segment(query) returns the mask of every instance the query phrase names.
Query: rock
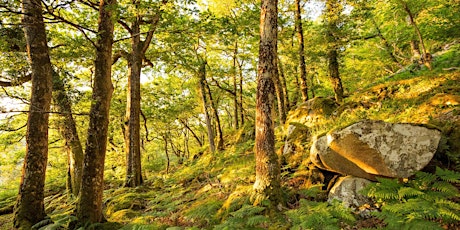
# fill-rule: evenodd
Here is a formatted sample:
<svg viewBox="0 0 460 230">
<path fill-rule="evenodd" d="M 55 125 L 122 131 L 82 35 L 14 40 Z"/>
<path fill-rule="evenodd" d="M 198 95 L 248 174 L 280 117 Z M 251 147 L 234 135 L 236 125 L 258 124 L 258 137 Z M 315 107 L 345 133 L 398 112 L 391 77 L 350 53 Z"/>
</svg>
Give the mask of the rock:
<svg viewBox="0 0 460 230">
<path fill-rule="evenodd" d="M 377 176 L 405 178 L 409 177 L 427 165 L 433 157 L 437 149 L 441 136 L 441 132 L 435 129 L 428 128 L 413 124 L 396 124 L 386 123 L 382 121 L 374 121 L 366 120 L 354 124 L 341 130 L 335 131 L 319 138 L 313 143 L 310 153 L 310 159 L 317 167 L 346 175 L 351 175 L 372 180 Z"/>
<path fill-rule="evenodd" d="M 371 199 L 366 196 L 361 194 L 360 191 L 369 184 L 372 182 L 362 178 L 360 178 L 349 176 L 339 178 L 335 184 L 331 189 L 328 195 L 328 202 L 332 202 L 334 200 L 338 200 L 342 202 L 344 206 L 349 207 L 354 209 L 359 208 L 365 205 L 371 204 Z"/>
<path fill-rule="evenodd" d="M 328 117 L 332 115 L 338 106 L 334 99 L 330 98 L 316 97 L 309 100 L 297 106 L 297 108 L 289 113 L 287 119 L 287 124 L 294 122 L 300 123 L 308 127 L 312 127 L 319 124 L 324 123 Z"/>
</svg>

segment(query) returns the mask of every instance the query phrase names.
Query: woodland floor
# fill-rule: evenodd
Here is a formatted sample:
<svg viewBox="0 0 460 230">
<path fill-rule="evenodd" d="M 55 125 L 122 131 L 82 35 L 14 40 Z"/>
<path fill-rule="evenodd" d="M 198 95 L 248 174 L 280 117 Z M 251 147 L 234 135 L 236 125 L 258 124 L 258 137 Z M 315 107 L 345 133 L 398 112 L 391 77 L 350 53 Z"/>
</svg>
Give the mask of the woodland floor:
<svg viewBox="0 0 460 230">
<path fill-rule="evenodd" d="M 104 195 L 105 213 L 108 223 L 91 227 L 95 229 L 229 229 L 236 226 L 251 226 L 248 221 L 254 221 L 254 228 L 287 229 L 292 225 L 284 213 L 277 215 L 270 220 L 264 219 L 263 210 L 257 209 L 249 205 L 252 186 L 255 179 L 252 127 L 248 126 L 228 136 L 226 140 L 233 140 L 219 156 L 205 154 L 195 159 L 191 158 L 182 164 L 174 164 L 167 175 L 165 170 L 154 172 L 146 172 L 146 185 L 136 188 L 125 188 L 121 186 L 122 181 L 107 180 Z M 333 128 L 346 125 L 361 119 L 378 119 L 390 122 L 406 122 L 433 125 L 445 130 L 453 127 L 451 121 L 460 118 L 460 106 L 454 102 L 460 97 L 460 70 L 444 70 L 445 67 L 460 66 L 460 63 L 454 63 L 447 58 L 439 58 L 434 70 L 420 70 L 415 74 L 407 72 L 388 78 L 384 81 L 375 83 L 361 90 L 347 98 L 347 114 L 338 117 L 329 124 L 325 124 L 323 130 L 316 130 L 317 134 Z M 55 187 L 48 187 L 48 194 L 45 200 L 46 211 L 56 224 L 46 229 L 61 229 L 74 218 L 72 215 L 76 201 L 68 198 L 63 185 Z M 306 173 L 301 162 L 294 169 L 285 164 L 282 175 L 283 187 L 288 203 L 286 210 L 293 210 L 298 208 L 302 199 L 309 199 L 308 191 L 303 184 Z M 366 219 L 358 219 L 353 224 L 337 223 L 343 229 L 359 229 L 380 228 L 385 226 L 383 220 L 373 217 Z M 12 229 L 12 213 L 0 216 L 0 229 Z M 0 197 L 0 204 L 5 207 L 14 203 L 14 192 Z M 460 229 L 460 223 L 443 224 L 443 229 Z M 325 195 L 319 192 L 316 197 L 324 201 Z M 277 148 L 282 146 L 282 138 L 278 136 Z"/>
</svg>

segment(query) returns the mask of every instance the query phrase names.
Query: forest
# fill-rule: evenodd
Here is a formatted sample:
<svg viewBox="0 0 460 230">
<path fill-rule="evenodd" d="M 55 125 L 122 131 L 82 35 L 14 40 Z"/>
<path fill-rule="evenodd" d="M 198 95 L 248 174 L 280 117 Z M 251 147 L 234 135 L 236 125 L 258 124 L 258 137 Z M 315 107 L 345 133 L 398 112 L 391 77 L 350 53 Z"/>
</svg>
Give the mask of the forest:
<svg viewBox="0 0 460 230">
<path fill-rule="evenodd" d="M 0 229 L 74 230 L 97 229 L 373 229 L 460 229 L 460 0 L 86 0 L 0 0 L 0 201 Z"/>
</svg>

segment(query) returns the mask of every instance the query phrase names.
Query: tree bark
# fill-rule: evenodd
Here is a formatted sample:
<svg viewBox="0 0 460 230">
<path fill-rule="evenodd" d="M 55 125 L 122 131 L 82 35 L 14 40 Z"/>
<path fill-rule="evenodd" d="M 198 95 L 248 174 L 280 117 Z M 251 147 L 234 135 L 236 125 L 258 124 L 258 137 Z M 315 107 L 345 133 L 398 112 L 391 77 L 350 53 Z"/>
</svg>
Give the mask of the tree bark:
<svg viewBox="0 0 460 230">
<path fill-rule="evenodd" d="M 77 205 L 77 214 L 78 220 L 82 223 L 88 222 L 94 223 L 103 221 L 102 206 L 102 202 L 104 186 L 103 176 L 104 174 L 104 166 L 109 118 L 110 103 L 113 91 L 113 86 L 111 80 L 112 49 L 114 25 L 112 15 L 117 4 L 117 0 L 100 0 L 99 13 L 98 38 L 96 50 L 95 71 L 93 91 L 89 125 L 84 160 L 82 179 L 82 184 Z"/>
<path fill-rule="evenodd" d="M 341 7 L 339 2 L 336 0 L 328 0 L 326 4 L 327 21 L 327 31 L 328 49 L 327 54 L 329 75 L 333 86 L 336 102 L 340 104 L 343 100 L 343 91 L 342 82 L 340 77 L 338 57 L 338 47 L 337 41 L 334 35 L 336 33 L 338 21 L 337 21 L 340 16 Z"/>
<path fill-rule="evenodd" d="M 409 7 L 407 4 L 407 2 L 403 0 L 400 0 L 401 4 L 402 4 L 404 9 L 407 13 L 408 14 L 410 23 L 414 28 L 418 37 L 420 44 L 422 48 L 422 61 L 430 70 L 431 68 L 431 63 L 432 59 L 431 55 L 427 50 L 425 46 L 423 37 L 419 28 L 414 18 L 414 16 Z"/>
<path fill-rule="evenodd" d="M 215 125 L 217 137 L 217 149 L 219 150 L 223 150 L 224 148 L 224 143 L 223 134 L 222 130 L 219 116 L 218 111 L 212 96 L 212 93 L 205 77 L 204 82 L 206 91 L 209 97 L 209 104 L 211 108 L 211 110 L 214 116 L 215 121 Z"/>
<path fill-rule="evenodd" d="M 140 140 L 140 117 L 141 103 L 140 80 L 142 68 L 142 61 L 153 37 L 154 32 L 158 25 L 161 15 L 161 10 L 158 11 L 151 20 L 149 32 L 143 42 L 141 39 L 141 32 L 140 28 L 142 21 L 142 16 L 138 13 L 131 26 L 128 30 L 131 35 L 131 52 L 127 55 L 128 61 L 129 74 L 128 77 L 128 86 L 127 103 L 125 123 L 125 134 L 126 154 L 127 164 L 125 186 L 128 187 L 133 187 L 140 186 L 143 182 L 141 161 Z M 140 1 L 133 1 L 137 8 L 139 8 Z M 166 4 L 167 0 L 163 0 L 161 4 Z M 125 26 L 127 24 L 121 24 Z"/>
<path fill-rule="evenodd" d="M 205 119 L 210 147 L 210 152 L 214 153 L 216 149 L 214 139 L 214 133 L 210 116 L 209 117 L 208 105 L 207 96 L 205 86 L 206 88 L 206 61 L 203 61 L 198 72 L 200 91 L 201 99 L 202 97 L 203 112 L 205 116 Z"/>
<path fill-rule="evenodd" d="M 128 87 L 125 130 L 126 132 L 125 137 L 127 160 L 127 171 L 125 183 L 125 186 L 130 187 L 135 187 L 141 185 L 143 181 L 141 169 L 140 137 L 140 102 L 141 98 L 140 91 L 140 80 L 142 64 L 142 59 L 140 35 L 140 17 L 138 15 L 131 29 L 132 29 L 131 47 L 132 49 L 128 59 L 129 72 L 128 79 Z"/>
<path fill-rule="evenodd" d="M 260 34 L 259 57 L 256 99 L 256 137 L 255 141 L 256 179 L 253 188 L 254 192 L 253 196 L 253 200 L 255 204 L 259 203 L 262 199 L 269 199 L 274 207 L 278 206 L 282 202 L 280 184 L 280 167 L 275 149 L 274 123 L 272 117 L 273 103 L 274 97 L 273 93 L 275 89 L 273 79 L 277 74 L 276 57 L 277 59 L 277 16 L 278 18 L 277 0 L 262 0 L 261 14 L 260 19 Z"/>
<path fill-rule="evenodd" d="M 393 62 L 398 65 L 399 68 L 403 68 L 403 66 L 397 59 L 392 50 L 390 45 L 387 40 L 383 35 L 379 27 L 373 18 L 371 18 L 372 21 L 375 28 L 376 28 L 378 37 L 381 39 L 385 48 L 385 50 L 388 54 Z"/>
<path fill-rule="evenodd" d="M 243 103 L 243 72 L 242 67 L 243 63 L 242 62 L 238 62 L 239 76 L 239 100 L 240 116 L 241 126 L 244 126 L 245 121 L 245 117 Z"/>
<path fill-rule="evenodd" d="M 279 121 L 281 125 L 284 125 L 286 121 L 286 109 L 284 101 L 285 99 L 283 91 L 283 89 L 279 75 L 280 74 L 276 74 L 276 76 L 273 76 L 273 78 L 275 89 L 277 100 L 278 113 L 279 117 Z M 277 60 L 278 62 L 278 57 Z"/>
<path fill-rule="evenodd" d="M 31 67 L 32 74 L 31 78 L 32 82 L 32 88 L 29 112 L 27 125 L 26 144 L 26 151 L 17 201 L 14 210 L 14 227 L 21 229 L 29 229 L 36 223 L 45 218 L 44 199 L 44 189 L 45 177 L 48 155 L 48 131 L 49 113 L 52 96 L 52 68 L 49 56 L 49 49 L 47 43 L 46 32 L 42 12 L 41 0 L 24 0 L 22 5 L 24 30 L 27 44 L 27 50 Z"/>
<path fill-rule="evenodd" d="M 285 77 L 283 65 L 280 58 L 278 56 L 278 64 L 280 80 L 281 80 L 282 89 L 284 97 L 284 104 L 286 108 L 286 112 L 290 110 L 290 104 L 288 92 L 286 81 L 286 77 Z"/>
<path fill-rule="evenodd" d="M 55 104 L 58 110 L 61 114 L 64 126 L 61 133 L 65 140 L 66 147 L 68 150 L 68 169 L 67 188 L 70 194 L 77 198 L 81 185 L 82 174 L 83 160 L 83 150 L 82 145 L 80 141 L 75 121 L 72 115 L 72 108 L 70 100 L 66 92 L 64 84 L 61 78 L 57 73 L 53 73 L 53 89 L 54 93 L 53 98 Z"/>
<path fill-rule="evenodd" d="M 306 69 L 304 50 L 304 40 L 301 13 L 300 0 L 295 0 L 296 7 L 295 16 L 295 21 L 299 46 L 299 58 L 300 80 L 300 86 L 302 97 L 302 101 L 304 102 L 308 100 L 309 99 L 308 92 L 307 76 Z"/>
<path fill-rule="evenodd" d="M 237 76 L 237 61 L 238 47 L 238 43 L 236 40 L 235 44 L 233 58 L 233 64 L 232 68 L 233 74 L 233 83 L 234 99 L 233 97 L 234 103 L 234 115 L 235 129 L 238 129 L 239 127 L 239 111 L 238 92 L 238 86 L 237 81 L 238 83 Z"/>
<path fill-rule="evenodd" d="M 200 139 L 196 134 L 189 126 L 186 121 L 180 120 L 180 121 L 184 126 L 186 129 L 190 131 L 195 139 L 198 143 L 201 148 L 203 146 L 203 144 Z"/>
</svg>

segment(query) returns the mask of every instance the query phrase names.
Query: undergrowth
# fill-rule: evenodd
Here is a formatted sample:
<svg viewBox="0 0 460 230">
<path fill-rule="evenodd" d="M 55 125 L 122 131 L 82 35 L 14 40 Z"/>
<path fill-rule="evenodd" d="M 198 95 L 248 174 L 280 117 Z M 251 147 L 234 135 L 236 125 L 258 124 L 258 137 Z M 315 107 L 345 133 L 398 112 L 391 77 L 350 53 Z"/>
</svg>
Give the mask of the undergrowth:
<svg viewBox="0 0 460 230">
<path fill-rule="evenodd" d="M 381 178 L 378 183 L 371 184 L 362 192 L 375 200 L 382 211 L 372 213 L 377 217 L 384 220 L 387 225 L 387 229 L 444 229 L 450 225 L 460 222 L 460 206 L 459 202 L 460 194 L 457 186 L 460 184 L 460 172 L 445 170 L 437 168 L 436 173 L 417 172 L 414 179 L 405 182 L 401 182 L 396 179 L 389 179 Z"/>
</svg>

